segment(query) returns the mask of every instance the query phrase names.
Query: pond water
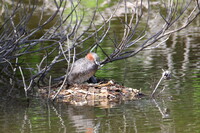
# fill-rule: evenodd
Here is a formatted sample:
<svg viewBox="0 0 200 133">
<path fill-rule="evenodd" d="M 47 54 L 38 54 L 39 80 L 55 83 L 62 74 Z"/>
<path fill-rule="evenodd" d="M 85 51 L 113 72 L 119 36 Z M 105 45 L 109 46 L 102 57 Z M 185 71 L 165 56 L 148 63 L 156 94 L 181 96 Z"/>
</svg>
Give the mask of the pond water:
<svg viewBox="0 0 200 133">
<path fill-rule="evenodd" d="M 39 98 L 31 98 L 29 102 L 18 100 L 1 100 L 0 109 L 0 133 L 27 132 L 34 132 L 71 133 L 75 132 L 100 133 L 181 133 L 200 132 L 200 48 L 200 24 L 198 18 L 192 25 L 185 30 L 172 35 L 168 41 L 158 48 L 147 51 L 144 51 L 133 57 L 128 59 L 114 62 L 106 65 L 97 72 L 96 76 L 100 78 L 114 79 L 116 81 L 129 87 L 140 89 L 147 96 L 143 98 L 130 101 L 124 101 L 119 104 L 111 105 L 113 106 L 103 105 L 94 107 L 88 106 L 76 106 L 65 103 L 52 103 Z M 162 74 L 162 69 L 171 71 L 173 77 L 169 80 L 164 80 L 159 87 L 157 92 L 163 90 L 160 94 L 156 93 L 156 98 L 154 99 L 150 98 L 149 96 Z"/>
<path fill-rule="evenodd" d="M 167 80 L 162 82 L 159 91 L 165 87 L 164 91 L 155 99 L 147 97 L 131 101 L 127 101 L 109 108 L 106 106 L 101 107 L 79 106 L 75 106 L 64 103 L 55 103 L 53 104 L 41 99 L 32 99 L 29 103 L 20 101 L 2 101 L 0 107 L 0 132 L 88 132 L 117 133 L 115 132 L 132 133 L 137 132 L 141 133 L 152 132 L 172 133 L 185 132 L 198 132 L 200 129 L 200 80 L 200 43 L 199 38 L 200 32 L 195 33 L 190 28 L 173 36 L 165 45 L 165 47 L 151 50 L 146 58 L 145 52 L 139 54 L 135 57 L 125 60 L 114 62 L 111 67 L 108 65 L 101 69 L 96 75 L 101 76 L 103 72 L 106 78 L 113 79 L 130 87 L 136 87 L 142 90 L 142 92 L 148 95 L 161 77 L 162 69 L 169 69 L 172 73 L 172 80 Z"/>
</svg>

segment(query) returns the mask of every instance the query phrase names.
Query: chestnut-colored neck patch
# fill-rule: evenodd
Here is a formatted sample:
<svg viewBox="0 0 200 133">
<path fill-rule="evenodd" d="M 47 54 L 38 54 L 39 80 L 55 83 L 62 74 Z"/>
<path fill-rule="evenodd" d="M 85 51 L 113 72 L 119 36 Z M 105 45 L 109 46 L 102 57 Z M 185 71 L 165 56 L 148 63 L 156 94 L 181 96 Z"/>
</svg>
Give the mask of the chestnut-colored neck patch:
<svg viewBox="0 0 200 133">
<path fill-rule="evenodd" d="M 92 54 L 90 53 L 89 52 L 86 56 L 87 59 L 93 61 L 94 61 L 94 58 Z"/>
</svg>

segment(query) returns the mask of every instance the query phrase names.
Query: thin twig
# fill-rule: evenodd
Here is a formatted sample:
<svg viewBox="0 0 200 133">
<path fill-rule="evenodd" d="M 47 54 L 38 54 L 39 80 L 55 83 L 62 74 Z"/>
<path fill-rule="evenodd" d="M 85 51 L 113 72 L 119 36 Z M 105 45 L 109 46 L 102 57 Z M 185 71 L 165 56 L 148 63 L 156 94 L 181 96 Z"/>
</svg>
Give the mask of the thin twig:
<svg viewBox="0 0 200 133">
<path fill-rule="evenodd" d="M 154 95 L 158 87 L 163 79 L 170 79 L 171 78 L 171 74 L 170 71 L 166 70 L 167 71 L 163 70 L 162 69 L 163 72 L 161 77 L 159 81 L 153 91 L 151 95 L 151 97 L 154 97 Z"/>
<path fill-rule="evenodd" d="M 19 66 L 20 74 L 21 72 L 22 79 L 24 86 L 25 95 L 27 98 L 27 89 L 26 85 L 25 80 L 22 69 L 21 70 L 21 66 Z"/>
</svg>

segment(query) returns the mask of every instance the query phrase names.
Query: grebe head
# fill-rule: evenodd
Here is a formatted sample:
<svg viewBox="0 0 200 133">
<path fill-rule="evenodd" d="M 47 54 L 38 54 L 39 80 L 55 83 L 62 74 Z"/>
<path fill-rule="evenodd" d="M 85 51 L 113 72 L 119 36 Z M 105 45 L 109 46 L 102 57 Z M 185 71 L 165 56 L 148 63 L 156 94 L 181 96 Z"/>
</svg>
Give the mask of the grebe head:
<svg viewBox="0 0 200 133">
<path fill-rule="evenodd" d="M 88 53 L 86 56 L 86 60 L 87 59 L 94 62 L 96 65 L 100 65 L 100 60 L 99 56 L 95 53 L 91 52 L 92 53 Z"/>
</svg>

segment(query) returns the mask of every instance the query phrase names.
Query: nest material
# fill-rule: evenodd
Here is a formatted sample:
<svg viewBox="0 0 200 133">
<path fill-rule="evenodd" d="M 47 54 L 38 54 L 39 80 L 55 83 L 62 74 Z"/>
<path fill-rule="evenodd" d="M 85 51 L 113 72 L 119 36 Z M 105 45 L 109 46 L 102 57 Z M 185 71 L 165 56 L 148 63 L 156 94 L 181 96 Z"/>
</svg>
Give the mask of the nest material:
<svg viewBox="0 0 200 133">
<path fill-rule="evenodd" d="M 144 95 L 139 91 L 139 90 L 122 86 L 123 85 L 116 84 L 112 80 L 102 83 L 102 82 L 95 84 L 75 84 L 70 86 L 66 85 L 65 84 L 63 88 L 57 96 L 56 99 L 57 102 L 67 102 L 74 105 L 84 105 L 99 106 L 97 105 L 104 106 L 111 106 L 125 100 L 131 100 L 139 98 Z M 55 86 L 57 87 L 52 87 L 49 91 L 49 87 L 46 87 L 42 89 L 39 89 L 39 93 L 45 98 L 49 98 L 51 99 L 54 97 L 60 86 Z"/>
</svg>

